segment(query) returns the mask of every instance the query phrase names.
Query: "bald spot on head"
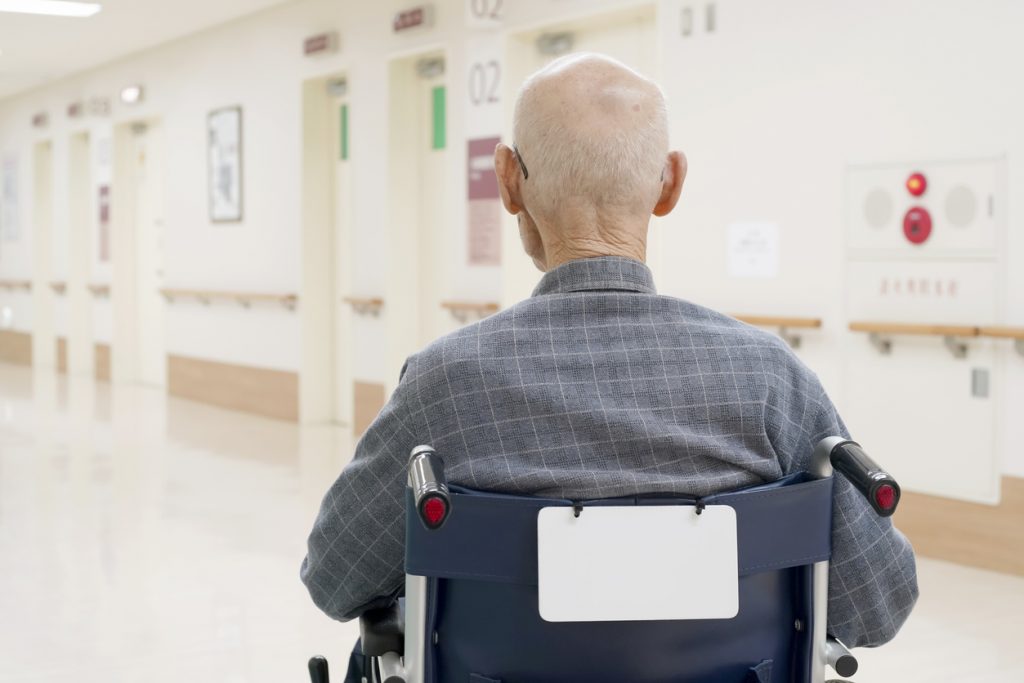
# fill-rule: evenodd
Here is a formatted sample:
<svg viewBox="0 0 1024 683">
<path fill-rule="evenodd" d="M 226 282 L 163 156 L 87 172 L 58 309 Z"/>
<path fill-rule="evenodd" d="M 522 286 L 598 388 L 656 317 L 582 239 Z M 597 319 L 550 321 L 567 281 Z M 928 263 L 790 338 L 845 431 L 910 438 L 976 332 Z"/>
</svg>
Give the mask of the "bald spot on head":
<svg viewBox="0 0 1024 683">
<path fill-rule="evenodd" d="M 620 63 L 602 55 L 577 54 L 561 58 L 535 74 L 524 84 L 516 104 L 514 129 L 516 142 L 530 173 L 530 181 L 523 189 L 544 212 L 556 209 L 556 202 L 569 198 L 592 201 L 596 205 L 635 206 L 648 213 L 658 197 L 660 173 L 669 147 L 664 97 L 656 85 Z"/>
</svg>

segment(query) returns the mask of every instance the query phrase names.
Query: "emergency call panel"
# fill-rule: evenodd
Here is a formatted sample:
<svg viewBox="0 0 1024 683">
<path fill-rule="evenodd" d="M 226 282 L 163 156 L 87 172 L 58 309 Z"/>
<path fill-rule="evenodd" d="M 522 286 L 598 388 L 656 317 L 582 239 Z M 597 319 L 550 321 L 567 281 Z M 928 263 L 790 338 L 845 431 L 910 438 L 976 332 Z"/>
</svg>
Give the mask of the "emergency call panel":
<svg viewBox="0 0 1024 683">
<path fill-rule="evenodd" d="M 851 167 L 847 177 L 848 207 L 848 247 L 854 252 L 888 252 L 893 256 L 917 259 L 991 256 L 997 248 L 996 211 L 998 165 L 989 160 L 864 167 Z"/>
</svg>

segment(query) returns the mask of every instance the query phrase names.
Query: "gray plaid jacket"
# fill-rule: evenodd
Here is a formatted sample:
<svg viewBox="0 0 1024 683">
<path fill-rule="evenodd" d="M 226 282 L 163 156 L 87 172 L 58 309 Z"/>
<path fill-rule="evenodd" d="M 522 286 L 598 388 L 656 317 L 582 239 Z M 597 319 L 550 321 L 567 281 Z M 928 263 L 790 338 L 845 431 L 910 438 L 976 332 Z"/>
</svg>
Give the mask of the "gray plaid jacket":
<svg viewBox="0 0 1024 683">
<path fill-rule="evenodd" d="M 531 298 L 442 338 L 408 359 L 396 391 L 358 444 L 354 458 L 327 493 L 309 539 L 301 575 L 318 607 L 341 621 L 392 599 L 403 586 L 405 466 L 413 446 L 431 444 L 444 459 L 448 480 L 474 489 L 584 499 L 662 492 L 703 495 L 774 480 L 807 466 L 814 445 L 827 435 L 846 435 L 845 427 L 818 380 L 777 337 L 686 301 L 656 294 L 649 268 L 637 261 L 615 256 L 572 261 L 545 274 Z M 851 646 L 878 645 L 892 638 L 910 613 L 918 594 L 913 549 L 889 521 L 877 516 L 843 477 L 836 477 L 828 631 Z"/>
</svg>

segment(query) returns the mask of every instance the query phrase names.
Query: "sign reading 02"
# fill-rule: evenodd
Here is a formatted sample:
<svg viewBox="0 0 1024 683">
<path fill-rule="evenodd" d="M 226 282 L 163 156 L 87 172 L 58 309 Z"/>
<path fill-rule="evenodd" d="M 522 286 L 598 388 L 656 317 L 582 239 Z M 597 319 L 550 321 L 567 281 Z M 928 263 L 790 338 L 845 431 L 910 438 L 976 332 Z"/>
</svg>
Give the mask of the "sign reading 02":
<svg viewBox="0 0 1024 683">
<path fill-rule="evenodd" d="M 484 25 L 501 23 L 504 0 L 467 0 L 467 6 L 468 16 L 471 23 Z"/>
<path fill-rule="evenodd" d="M 471 104 L 475 106 L 499 103 L 500 97 L 501 64 L 495 59 L 485 61 L 475 62 L 471 65 L 469 73 L 468 91 Z"/>
</svg>

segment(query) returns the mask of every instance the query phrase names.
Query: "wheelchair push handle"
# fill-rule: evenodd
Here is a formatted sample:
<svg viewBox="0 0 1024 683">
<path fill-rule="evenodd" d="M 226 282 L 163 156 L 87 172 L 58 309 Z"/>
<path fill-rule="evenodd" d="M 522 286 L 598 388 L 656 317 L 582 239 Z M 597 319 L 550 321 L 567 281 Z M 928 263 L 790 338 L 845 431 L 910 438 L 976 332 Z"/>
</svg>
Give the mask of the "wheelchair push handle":
<svg viewBox="0 0 1024 683">
<path fill-rule="evenodd" d="M 832 468 L 843 474 L 866 499 L 878 515 L 888 518 L 896 511 L 901 495 L 900 486 L 893 477 L 879 466 L 864 450 L 857 442 L 837 437 L 829 437 L 819 443 L 814 456 L 814 468 L 818 476 L 828 476 Z"/>
<path fill-rule="evenodd" d="M 330 683 L 328 662 L 325 657 L 318 655 L 311 658 L 308 663 L 308 667 L 311 683 Z"/>
<path fill-rule="evenodd" d="M 451 511 L 451 499 L 445 478 L 443 462 L 431 446 L 418 446 L 412 451 L 408 468 L 408 485 L 414 497 L 415 508 L 421 521 L 428 530 L 438 530 L 447 520 Z"/>
</svg>

